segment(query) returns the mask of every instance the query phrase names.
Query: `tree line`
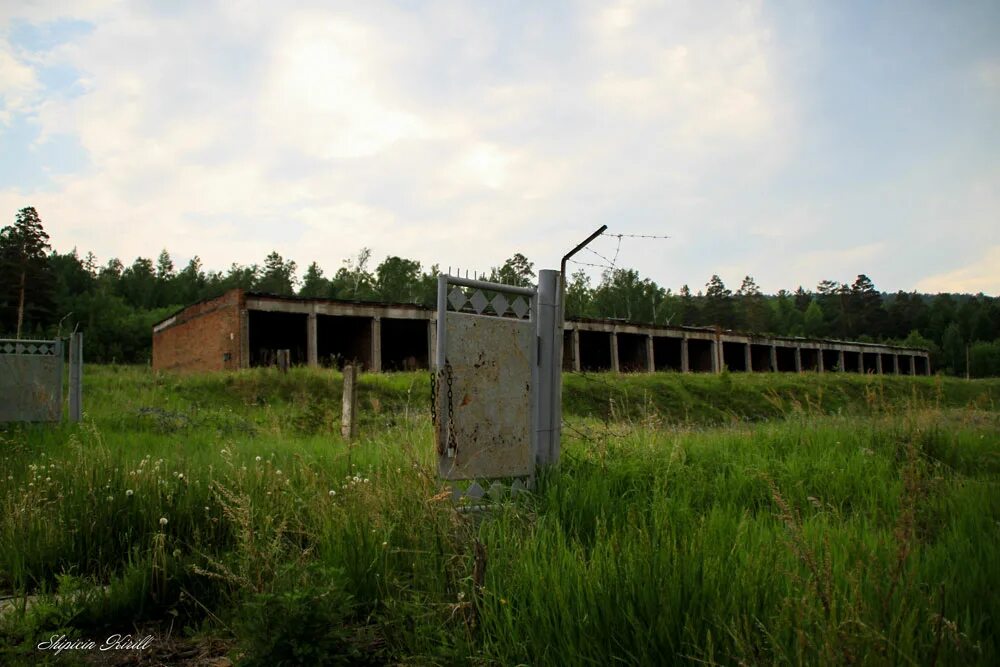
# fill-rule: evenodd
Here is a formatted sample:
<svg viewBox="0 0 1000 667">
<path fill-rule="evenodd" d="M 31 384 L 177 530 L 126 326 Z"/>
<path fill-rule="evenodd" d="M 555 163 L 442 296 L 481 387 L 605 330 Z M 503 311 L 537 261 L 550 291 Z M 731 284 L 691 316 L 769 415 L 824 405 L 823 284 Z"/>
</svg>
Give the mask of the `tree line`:
<svg viewBox="0 0 1000 667">
<path fill-rule="evenodd" d="M 365 247 L 329 277 L 316 262 L 309 264 L 299 279 L 297 263 L 271 251 L 261 264 L 232 264 L 226 271 L 206 270 L 197 256 L 178 269 L 165 248 L 156 259 L 138 257 L 127 267 L 117 257 L 100 266 L 91 251 L 81 258 L 76 249 L 64 254 L 53 250 L 36 210 L 30 207 L 18 211 L 14 224 L 0 229 L 0 337 L 42 338 L 65 335 L 76 328 L 85 331 L 87 358 L 97 362 L 143 363 L 150 358 L 152 325 L 187 305 L 235 288 L 286 296 L 419 304 L 434 307 L 439 266 L 424 267 L 418 261 L 390 255 L 373 268 L 372 251 Z M 687 284 L 675 292 L 639 275 L 634 269 L 616 268 L 605 270 L 596 286 L 582 269 L 571 274 L 566 285 L 566 313 L 568 317 L 609 318 L 660 325 L 713 326 L 761 334 L 883 342 L 930 349 L 933 367 L 948 373 L 975 376 L 1000 376 L 1000 299 L 984 295 L 896 293 L 881 293 L 867 275 L 859 275 L 850 283 L 824 279 L 813 289 L 782 290 L 773 295 L 763 294 L 750 275 L 733 292 L 717 274 L 694 293 Z M 486 275 L 489 280 L 516 285 L 531 285 L 535 278 L 534 264 L 519 252 Z"/>
</svg>

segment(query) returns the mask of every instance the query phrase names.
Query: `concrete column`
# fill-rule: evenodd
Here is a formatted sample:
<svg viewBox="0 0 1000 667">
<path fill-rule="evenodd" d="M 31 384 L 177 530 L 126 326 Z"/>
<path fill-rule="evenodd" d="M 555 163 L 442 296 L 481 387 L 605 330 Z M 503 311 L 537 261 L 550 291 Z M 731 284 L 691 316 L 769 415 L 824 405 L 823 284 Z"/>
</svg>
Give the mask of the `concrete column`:
<svg viewBox="0 0 1000 667">
<path fill-rule="evenodd" d="M 882 355 L 880 352 L 876 354 L 876 374 L 883 375 Z"/>
<path fill-rule="evenodd" d="M 245 308 L 240 311 L 240 326 L 239 367 L 245 369 L 250 367 L 249 330 L 249 321 L 248 312 Z"/>
<path fill-rule="evenodd" d="M 620 373 L 619 365 L 617 331 L 611 333 L 610 339 L 611 361 L 611 370 L 615 373 Z"/>
<path fill-rule="evenodd" d="M 582 369 L 580 354 L 580 331 L 574 327 L 571 334 L 572 336 L 572 358 L 573 370 L 579 373 Z"/>
<path fill-rule="evenodd" d="M 770 347 L 770 364 L 771 372 L 777 372 L 778 370 L 777 353 L 775 344 Z"/>
<path fill-rule="evenodd" d="M 319 365 L 318 356 L 318 336 L 317 315 L 314 311 L 307 315 L 307 364 L 311 367 L 316 367 Z"/>
<path fill-rule="evenodd" d="M 801 373 L 802 371 L 802 364 L 801 347 L 794 347 L 795 355 L 794 354 L 795 361 L 795 371 Z"/>
<path fill-rule="evenodd" d="M 721 346 L 717 338 L 710 341 L 711 345 L 711 351 L 712 373 L 721 373 Z"/>
<path fill-rule="evenodd" d="M 685 337 L 681 337 L 681 372 L 686 373 L 690 372 L 688 339 Z"/>
<path fill-rule="evenodd" d="M 824 360 L 824 356 L 822 347 L 817 350 L 817 371 L 821 373 L 825 371 Z"/>
<path fill-rule="evenodd" d="M 916 356 L 912 355 L 910 357 L 910 375 L 915 375 L 916 373 Z"/>
<path fill-rule="evenodd" d="M 372 362 L 371 367 L 371 372 L 381 372 L 382 368 L 381 345 L 381 318 L 377 316 L 372 318 L 371 337 L 372 340 L 371 351 Z"/>
<path fill-rule="evenodd" d="M 655 370 L 654 350 L 653 335 L 647 335 L 646 344 L 646 360 L 647 372 L 654 372 Z"/>
<path fill-rule="evenodd" d="M 753 370 L 752 359 L 751 344 L 746 342 L 745 346 L 745 350 L 744 354 L 745 358 L 745 368 L 746 372 L 752 372 Z"/>
<path fill-rule="evenodd" d="M 894 353 L 893 356 L 893 372 L 895 375 L 899 375 L 900 371 L 899 359 L 899 355 Z"/>
<path fill-rule="evenodd" d="M 844 350 L 840 349 L 842 350 L 838 350 L 838 370 L 842 372 L 846 371 L 846 366 L 845 355 Z"/>
<path fill-rule="evenodd" d="M 427 349 L 428 369 L 436 369 L 436 331 L 437 327 L 436 320 L 432 319 L 427 321 L 427 335 L 428 347 Z"/>
</svg>

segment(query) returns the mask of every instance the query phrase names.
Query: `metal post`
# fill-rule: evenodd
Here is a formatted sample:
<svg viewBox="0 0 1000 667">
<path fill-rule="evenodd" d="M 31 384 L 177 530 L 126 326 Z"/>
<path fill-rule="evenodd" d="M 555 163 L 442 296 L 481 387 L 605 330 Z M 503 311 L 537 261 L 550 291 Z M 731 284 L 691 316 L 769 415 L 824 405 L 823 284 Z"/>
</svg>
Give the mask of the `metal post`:
<svg viewBox="0 0 1000 667">
<path fill-rule="evenodd" d="M 82 350 L 83 336 L 82 332 L 73 332 L 70 338 L 69 396 L 69 421 L 78 422 L 82 420 L 82 383 L 83 361 Z"/>
</svg>

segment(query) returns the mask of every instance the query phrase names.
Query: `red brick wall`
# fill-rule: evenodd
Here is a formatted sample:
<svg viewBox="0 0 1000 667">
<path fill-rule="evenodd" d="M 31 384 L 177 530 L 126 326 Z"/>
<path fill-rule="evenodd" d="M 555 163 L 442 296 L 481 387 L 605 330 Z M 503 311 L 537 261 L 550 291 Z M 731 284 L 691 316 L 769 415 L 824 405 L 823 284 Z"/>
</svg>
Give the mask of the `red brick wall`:
<svg viewBox="0 0 1000 667">
<path fill-rule="evenodd" d="M 153 333 L 152 366 L 155 370 L 203 371 L 239 369 L 240 365 L 240 312 L 245 306 L 245 297 L 242 290 L 234 289 L 215 299 L 193 305 L 174 316 L 174 321 L 160 330 Z"/>
</svg>

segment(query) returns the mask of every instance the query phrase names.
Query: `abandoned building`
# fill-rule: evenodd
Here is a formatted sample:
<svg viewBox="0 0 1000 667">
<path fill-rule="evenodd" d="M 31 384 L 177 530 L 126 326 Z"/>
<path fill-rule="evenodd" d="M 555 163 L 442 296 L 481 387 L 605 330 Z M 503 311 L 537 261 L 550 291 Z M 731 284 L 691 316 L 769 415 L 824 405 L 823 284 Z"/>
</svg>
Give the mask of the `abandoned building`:
<svg viewBox="0 0 1000 667">
<path fill-rule="evenodd" d="M 436 310 L 412 304 L 394 304 L 285 297 L 233 289 L 218 297 L 192 305 L 153 326 L 153 369 L 192 371 L 230 370 L 272 365 L 279 349 L 289 350 L 292 365 L 339 366 L 350 360 L 373 372 L 427 369 L 436 345 Z M 567 320 L 564 329 L 563 364 L 564 370 L 630 372 L 672 371 L 685 372 L 760 372 L 843 371 L 860 373 L 930 375 L 931 369 L 927 350 L 867 343 L 763 336 L 710 328 L 644 325 L 612 320 Z"/>
</svg>

